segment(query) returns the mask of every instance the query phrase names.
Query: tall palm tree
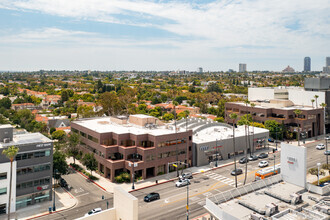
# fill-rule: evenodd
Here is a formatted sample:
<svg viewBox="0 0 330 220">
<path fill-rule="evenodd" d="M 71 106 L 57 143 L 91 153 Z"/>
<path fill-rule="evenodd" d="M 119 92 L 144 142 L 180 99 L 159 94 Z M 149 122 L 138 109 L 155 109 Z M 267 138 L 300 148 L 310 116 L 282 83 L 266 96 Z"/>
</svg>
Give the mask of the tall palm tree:
<svg viewBox="0 0 330 220">
<path fill-rule="evenodd" d="M 10 214 L 11 204 L 11 200 L 12 182 L 12 170 L 13 162 L 19 150 L 19 148 L 15 146 L 11 146 L 6 149 L 2 151 L 2 155 L 3 153 L 10 161 L 10 178 L 9 193 L 8 210 L 8 220 L 10 220 Z"/>
<path fill-rule="evenodd" d="M 233 120 L 233 143 L 234 159 L 234 169 L 236 173 L 236 157 L 235 142 L 235 121 L 236 121 L 238 116 L 236 115 L 238 114 L 233 113 L 228 116 Z M 237 175 L 235 175 L 235 186 L 237 189 Z"/>
<path fill-rule="evenodd" d="M 298 109 L 296 109 L 295 111 L 294 109 L 294 113 L 298 119 L 299 115 L 301 115 L 302 111 Z M 298 146 L 300 146 L 300 125 L 298 122 Z"/>
<path fill-rule="evenodd" d="M 318 108 L 317 101 L 317 100 L 319 96 L 317 95 L 314 96 L 316 103 L 316 108 Z"/>
<path fill-rule="evenodd" d="M 312 105 L 313 109 L 314 107 L 314 105 L 315 99 L 311 99 Z M 317 109 L 317 106 L 316 107 Z"/>
</svg>

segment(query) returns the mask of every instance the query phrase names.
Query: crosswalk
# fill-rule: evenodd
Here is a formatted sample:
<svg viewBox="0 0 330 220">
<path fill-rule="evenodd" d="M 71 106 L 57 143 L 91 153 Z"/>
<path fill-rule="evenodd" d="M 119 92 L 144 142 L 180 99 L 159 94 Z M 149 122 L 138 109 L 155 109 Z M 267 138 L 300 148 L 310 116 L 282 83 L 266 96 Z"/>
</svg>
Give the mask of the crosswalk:
<svg viewBox="0 0 330 220">
<path fill-rule="evenodd" d="M 219 181 L 223 183 L 231 186 L 235 186 L 235 180 L 229 178 L 216 173 L 210 172 L 205 173 L 203 174 L 209 178 Z M 238 182 L 237 185 L 242 185 L 242 184 Z"/>
</svg>

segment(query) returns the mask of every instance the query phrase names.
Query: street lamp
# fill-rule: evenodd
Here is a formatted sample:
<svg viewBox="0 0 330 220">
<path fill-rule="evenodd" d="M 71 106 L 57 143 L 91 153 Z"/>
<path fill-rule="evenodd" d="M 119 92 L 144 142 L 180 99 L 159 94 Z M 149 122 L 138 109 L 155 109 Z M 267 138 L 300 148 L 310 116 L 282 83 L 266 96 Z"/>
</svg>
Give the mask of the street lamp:
<svg viewBox="0 0 330 220">
<path fill-rule="evenodd" d="M 187 202 L 186 206 L 186 210 L 187 220 L 189 220 L 189 182 L 187 185 L 187 199 L 186 204 Z M 183 164 L 187 166 L 188 169 L 189 167 L 189 163 L 180 162 Z M 182 173 L 183 175 L 183 171 L 182 169 Z"/>
<path fill-rule="evenodd" d="M 326 136 L 325 141 L 326 139 L 326 153 L 328 151 L 328 147 L 327 142 L 328 138 Z M 328 153 L 326 154 L 327 168 L 329 167 L 328 164 Z"/>
<path fill-rule="evenodd" d="M 56 177 L 57 169 L 55 169 L 54 172 L 54 181 L 53 196 L 53 211 L 56 211 L 55 198 L 55 191 Z"/>
<path fill-rule="evenodd" d="M 137 167 L 138 165 L 139 164 L 132 162 L 134 163 L 130 163 L 129 161 L 129 166 L 132 167 L 132 188 L 134 191 L 135 187 L 134 185 L 135 177 L 134 167 Z"/>
<path fill-rule="evenodd" d="M 322 163 L 317 163 L 318 173 L 317 172 L 318 182 L 318 187 L 319 185 L 319 172 L 321 164 Z"/>
</svg>

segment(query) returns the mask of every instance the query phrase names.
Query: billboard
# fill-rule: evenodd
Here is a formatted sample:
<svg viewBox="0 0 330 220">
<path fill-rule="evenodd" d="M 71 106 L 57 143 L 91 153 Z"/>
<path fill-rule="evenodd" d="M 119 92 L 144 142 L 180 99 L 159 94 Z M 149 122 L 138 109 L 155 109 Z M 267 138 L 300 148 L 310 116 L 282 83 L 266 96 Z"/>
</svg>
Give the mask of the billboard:
<svg viewBox="0 0 330 220">
<path fill-rule="evenodd" d="M 281 145 L 281 173 L 283 180 L 284 181 L 295 185 L 300 186 L 305 188 L 306 184 L 307 160 L 307 149 L 303 146 L 297 146 L 289 144 L 282 142 Z"/>
</svg>

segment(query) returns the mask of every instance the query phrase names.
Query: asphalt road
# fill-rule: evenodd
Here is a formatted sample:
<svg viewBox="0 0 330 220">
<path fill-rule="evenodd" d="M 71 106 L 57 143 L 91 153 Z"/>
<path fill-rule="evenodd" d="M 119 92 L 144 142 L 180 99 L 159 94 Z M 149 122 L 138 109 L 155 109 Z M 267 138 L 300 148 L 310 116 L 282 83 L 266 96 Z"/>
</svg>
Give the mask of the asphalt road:
<svg viewBox="0 0 330 220">
<path fill-rule="evenodd" d="M 186 219 L 187 187 L 179 188 L 175 187 L 175 181 L 169 182 L 133 192 L 132 195 L 136 196 L 139 200 L 139 219 L 147 220 L 151 219 L 164 220 Z M 203 207 L 205 204 L 205 198 L 234 188 L 234 177 L 229 174 L 234 168 L 234 164 L 226 167 L 221 168 L 211 171 L 194 175 L 189 188 L 189 219 L 199 216 L 207 212 Z M 109 207 L 113 207 L 113 195 L 102 190 L 75 172 L 64 176 L 70 187 L 70 192 L 79 201 L 74 208 L 37 219 L 73 219 L 81 217 L 91 209 L 99 207 L 106 210 L 106 201 L 109 200 Z M 316 150 L 315 147 L 318 143 L 324 143 L 324 141 L 320 141 L 306 145 L 307 149 L 307 168 L 316 167 L 316 163 L 320 162 L 325 163 L 326 158 L 323 154 L 324 150 Z M 248 163 L 248 169 L 247 184 L 255 179 L 254 174 L 259 169 L 258 164 L 261 160 L 267 160 L 271 167 L 274 163 L 273 155 L 270 155 L 269 158 L 256 160 Z M 159 192 L 161 199 L 153 202 L 147 203 L 143 201 L 144 196 L 151 192 Z M 242 185 L 244 180 L 244 174 L 238 176 L 238 186 Z M 276 164 L 280 163 L 280 155 L 277 151 L 275 161 Z M 237 163 L 237 167 L 242 169 L 245 174 L 245 164 L 241 164 Z M 102 195 L 107 199 L 102 201 Z"/>
<path fill-rule="evenodd" d="M 161 220 L 172 219 L 186 219 L 187 187 L 179 188 L 175 187 L 175 181 L 174 181 L 133 192 L 131 193 L 139 199 L 139 219 L 157 219 Z M 189 187 L 189 219 L 200 216 L 207 211 L 202 207 L 205 205 L 205 198 L 234 188 L 234 177 L 229 174 L 234 169 L 234 165 L 228 166 L 204 173 L 201 173 L 194 176 Z M 326 158 L 324 154 L 324 150 L 316 150 L 315 146 L 319 143 L 325 142 L 323 140 L 318 142 L 303 145 L 307 148 L 307 168 L 316 167 L 317 162 L 326 163 Z M 247 183 L 252 182 L 255 178 L 254 176 L 255 172 L 259 170 L 258 163 L 262 160 L 268 161 L 271 167 L 274 163 L 274 158 L 272 154 L 266 159 L 261 159 L 254 161 L 248 163 L 248 170 Z M 147 203 L 143 201 L 144 196 L 151 192 L 159 192 L 161 199 Z M 243 184 L 244 178 L 244 174 L 237 177 L 239 186 Z M 280 154 L 278 151 L 275 155 L 275 164 L 280 163 Z M 237 164 L 238 168 L 243 169 L 243 173 L 245 173 L 245 164 Z"/>
<path fill-rule="evenodd" d="M 91 209 L 100 207 L 102 210 L 106 209 L 106 201 L 110 202 L 109 203 L 109 208 L 113 206 L 113 197 L 112 193 L 105 192 L 97 186 L 74 171 L 68 175 L 62 176 L 67 182 L 69 186 L 70 190 L 69 191 L 78 201 L 75 207 L 71 209 L 56 213 L 46 216 L 38 218 L 39 219 L 52 219 L 52 220 L 56 219 L 60 220 L 61 219 L 75 219 L 83 216 Z M 102 201 L 102 194 L 106 198 Z"/>
</svg>

